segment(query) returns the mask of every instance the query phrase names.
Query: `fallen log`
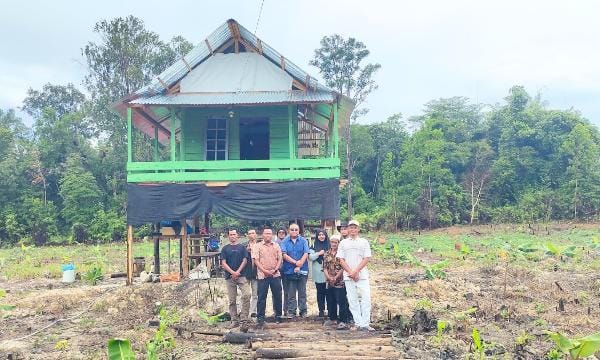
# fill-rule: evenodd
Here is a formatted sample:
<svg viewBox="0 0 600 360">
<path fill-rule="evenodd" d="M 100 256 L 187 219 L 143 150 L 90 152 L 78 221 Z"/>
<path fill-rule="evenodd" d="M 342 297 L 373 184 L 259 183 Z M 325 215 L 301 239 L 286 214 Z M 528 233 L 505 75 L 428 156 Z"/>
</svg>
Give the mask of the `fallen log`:
<svg viewBox="0 0 600 360">
<path fill-rule="evenodd" d="M 325 351 L 337 351 L 345 353 L 349 351 L 361 353 L 362 352 L 367 351 L 375 353 L 382 353 L 393 352 L 397 350 L 390 344 L 384 345 L 378 345 L 366 344 L 362 345 L 356 343 L 352 344 L 334 343 L 316 343 L 306 342 L 292 343 L 288 342 L 284 343 L 279 343 L 272 341 L 266 342 L 255 342 L 250 345 L 252 350 L 256 350 L 262 348 L 282 348 L 298 350 Z"/>
<path fill-rule="evenodd" d="M 222 331 L 212 330 L 206 330 L 191 328 L 179 325 L 175 325 L 171 327 L 176 330 L 176 331 L 181 332 L 185 331 L 194 334 L 196 334 L 214 336 L 222 336 L 226 333 Z"/>
<path fill-rule="evenodd" d="M 127 275 L 127 273 L 123 272 L 118 272 L 116 273 L 112 273 L 108 276 L 111 278 L 115 278 L 126 277 Z"/>
<path fill-rule="evenodd" d="M 311 356 L 310 352 L 305 350 L 289 349 L 260 348 L 255 351 L 255 358 L 274 359 L 296 358 L 306 356 Z"/>
<path fill-rule="evenodd" d="M 252 340 L 252 339 L 256 339 L 267 340 L 271 338 L 271 335 L 263 333 L 255 333 L 247 332 L 249 333 L 237 332 L 228 332 L 223 335 L 223 342 L 235 344 L 245 344 Z"/>
<path fill-rule="evenodd" d="M 308 343 L 299 343 L 297 339 L 285 339 L 278 341 L 274 339 L 270 341 L 262 341 L 258 339 L 253 339 L 248 342 L 248 348 L 255 350 L 259 348 L 266 348 L 289 347 L 293 348 L 296 346 L 304 346 L 299 344 L 303 344 L 315 346 L 320 345 L 326 345 L 331 347 L 335 347 L 335 349 L 343 349 L 355 346 L 363 348 L 379 346 L 391 346 L 391 339 L 379 338 L 363 338 L 365 339 L 345 340 L 347 339 L 338 340 L 331 339 L 325 342 L 319 341 Z"/>
<path fill-rule="evenodd" d="M 396 360 L 400 360 L 397 355 L 384 357 L 378 356 L 372 357 L 374 356 L 355 356 L 357 355 L 351 356 L 337 355 L 333 356 L 327 355 L 326 358 L 328 360 L 356 360 L 354 359 L 363 360 L 361 359 L 370 360 L 388 360 L 392 359 Z M 318 356 L 309 356 L 303 357 L 305 356 L 295 358 L 295 360 L 324 360 L 323 354 Z"/>
</svg>

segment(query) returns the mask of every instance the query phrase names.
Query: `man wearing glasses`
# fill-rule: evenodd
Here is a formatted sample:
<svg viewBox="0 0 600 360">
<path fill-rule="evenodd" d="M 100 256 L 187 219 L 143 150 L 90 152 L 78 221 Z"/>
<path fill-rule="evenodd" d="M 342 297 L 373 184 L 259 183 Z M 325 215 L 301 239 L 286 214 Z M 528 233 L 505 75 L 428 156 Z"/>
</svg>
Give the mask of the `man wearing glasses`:
<svg viewBox="0 0 600 360">
<path fill-rule="evenodd" d="M 288 297 L 287 311 L 290 316 L 296 316 L 297 308 L 301 317 L 307 317 L 306 285 L 308 276 L 308 257 L 309 249 L 307 240 L 303 237 L 299 235 L 299 226 L 294 223 L 289 226 L 289 234 L 282 243 L 282 250 L 284 262 L 283 265 L 283 274 L 287 281 Z"/>
</svg>

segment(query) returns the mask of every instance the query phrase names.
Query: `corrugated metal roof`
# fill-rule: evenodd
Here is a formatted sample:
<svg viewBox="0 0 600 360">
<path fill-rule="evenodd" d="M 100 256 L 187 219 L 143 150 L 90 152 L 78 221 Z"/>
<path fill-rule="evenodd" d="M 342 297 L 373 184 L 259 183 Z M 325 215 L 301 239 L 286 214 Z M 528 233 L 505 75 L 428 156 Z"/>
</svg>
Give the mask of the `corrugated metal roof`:
<svg viewBox="0 0 600 360">
<path fill-rule="evenodd" d="M 135 92 L 136 95 L 145 96 L 163 93 L 166 91 L 163 85 L 171 86 L 185 76 L 189 70 L 186 63 L 193 68 L 211 55 L 211 51 L 206 44 L 207 40 L 212 50 L 215 50 L 232 38 L 227 21 L 206 38 L 206 41 L 202 41 L 184 57 L 185 61 L 181 60 L 177 61 L 155 78 L 147 85 Z M 261 40 L 258 46 L 259 39 L 243 26 L 236 22 L 239 28 L 240 35 L 244 40 L 258 48 L 262 47 L 264 56 L 276 64 L 279 64 L 282 56 L 280 53 Z M 299 67 L 286 58 L 285 61 L 285 71 L 295 78 L 304 83 L 309 79 L 309 88 L 321 91 L 326 91 L 331 92 L 332 90 L 318 82 Z"/>
<path fill-rule="evenodd" d="M 307 92 L 296 90 L 290 91 L 256 92 L 214 93 L 182 93 L 170 95 L 158 95 L 140 98 L 131 101 L 132 104 L 155 105 L 237 105 L 295 103 L 332 103 L 335 99 L 333 91 L 325 91 Z"/>
</svg>

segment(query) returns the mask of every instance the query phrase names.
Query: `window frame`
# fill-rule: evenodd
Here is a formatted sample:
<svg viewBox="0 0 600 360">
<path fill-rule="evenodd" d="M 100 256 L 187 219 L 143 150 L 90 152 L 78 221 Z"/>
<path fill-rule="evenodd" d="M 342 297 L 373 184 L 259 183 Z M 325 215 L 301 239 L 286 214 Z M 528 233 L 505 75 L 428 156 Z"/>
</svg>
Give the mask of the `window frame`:
<svg viewBox="0 0 600 360">
<path fill-rule="evenodd" d="M 204 133 L 204 161 L 219 161 L 228 160 L 229 146 L 229 123 L 225 117 L 219 117 L 215 116 L 213 117 L 208 117 L 206 120 L 206 127 Z M 213 131 L 225 130 L 225 150 L 217 150 L 216 143 L 215 144 L 215 150 L 208 150 L 208 132 L 212 130 Z M 218 127 L 211 129 L 209 124 L 211 120 L 223 121 L 225 125 L 224 128 Z M 220 151 L 225 153 L 224 159 L 217 159 L 217 155 Z M 209 151 L 214 154 L 213 158 L 209 159 L 208 154 Z M 213 140 L 218 142 L 220 140 L 217 135 Z"/>
</svg>

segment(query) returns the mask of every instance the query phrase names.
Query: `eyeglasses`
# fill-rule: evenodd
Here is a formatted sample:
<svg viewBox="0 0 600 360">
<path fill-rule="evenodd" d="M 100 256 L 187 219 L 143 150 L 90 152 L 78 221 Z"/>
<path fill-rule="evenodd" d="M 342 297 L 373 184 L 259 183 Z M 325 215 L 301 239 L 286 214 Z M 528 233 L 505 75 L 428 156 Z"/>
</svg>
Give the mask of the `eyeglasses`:
<svg viewBox="0 0 600 360">
<path fill-rule="evenodd" d="M 290 229 L 290 231 L 299 231 L 299 229 Z"/>
</svg>

